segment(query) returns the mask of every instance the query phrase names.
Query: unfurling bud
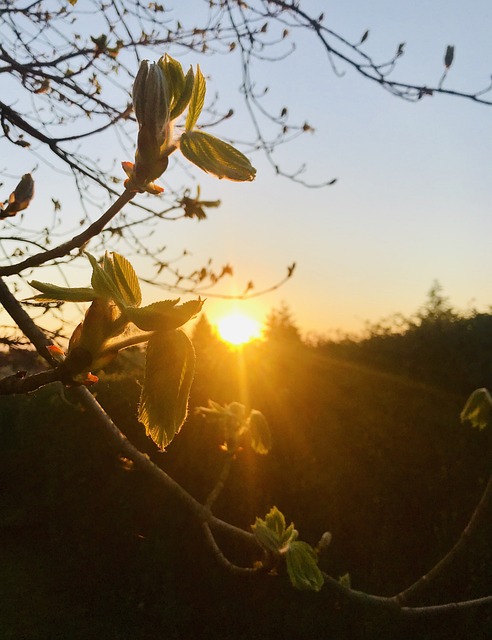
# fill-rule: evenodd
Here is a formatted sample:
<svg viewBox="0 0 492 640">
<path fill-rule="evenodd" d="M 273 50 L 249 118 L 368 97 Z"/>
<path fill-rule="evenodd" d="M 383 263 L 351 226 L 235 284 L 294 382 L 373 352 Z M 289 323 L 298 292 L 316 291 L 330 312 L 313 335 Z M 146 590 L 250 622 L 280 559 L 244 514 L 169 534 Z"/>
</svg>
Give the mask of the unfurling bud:
<svg viewBox="0 0 492 640">
<path fill-rule="evenodd" d="M 317 553 L 321 553 L 323 552 L 328 548 L 331 543 L 332 539 L 332 535 L 330 532 L 326 531 L 327 532 L 324 532 L 316 548 Z"/>
<path fill-rule="evenodd" d="M 137 150 L 134 164 L 126 162 L 122 165 L 129 178 L 125 184 L 127 188 L 154 193 L 159 193 L 163 190 L 152 182 L 161 175 L 167 167 L 169 153 L 171 152 L 172 130 L 170 111 L 171 88 L 161 64 L 142 61 L 133 86 L 133 102 L 135 113 L 139 126 Z"/>
<path fill-rule="evenodd" d="M 122 166 L 129 179 L 125 181 L 125 187 L 130 190 L 140 192 L 160 193 L 164 190 L 153 182 L 167 169 L 170 154 L 179 148 L 186 158 L 201 169 L 219 178 L 224 178 L 235 181 L 250 181 L 254 179 L 256 171 L 247 158 L 232 146 L 202 131 L 194 130 L 204 105 L 206 90 L 206 81 L 198 65 L 195 73 L 191 67 L 185 75 L 181 64 L 166 54 L 156 63 L 142 62 L 134 82 L 133 93 L 133 105 L 139 128 L 135 163 L 123 162 Z M 184 127 L 184 133 L 173 140 L 173 122 L 188 109 Z"/>
<path fill-rule="evenodd" d="M 3 211 L 0 207 L 0 218 L 3 218 L 16 215 L 20 211 L 26 209 L 29 205 L 34 195 L 34 182 L 31 174 L 24 174 L 13 192 L 10 194 L 7 205 Z"/>
<path fill-rule="evenodd" d="M 150 63 L 145 59 L 141 64 L 134 83 L 132 95 L 135 115 L 139 124 L 140 130 L 144 129 L 159 147 L 164 143 L 169 126 L 170 116 L 169 104 L 170 102 L 169 91 L 163 69 L 158 63 Z"/>
</svg>

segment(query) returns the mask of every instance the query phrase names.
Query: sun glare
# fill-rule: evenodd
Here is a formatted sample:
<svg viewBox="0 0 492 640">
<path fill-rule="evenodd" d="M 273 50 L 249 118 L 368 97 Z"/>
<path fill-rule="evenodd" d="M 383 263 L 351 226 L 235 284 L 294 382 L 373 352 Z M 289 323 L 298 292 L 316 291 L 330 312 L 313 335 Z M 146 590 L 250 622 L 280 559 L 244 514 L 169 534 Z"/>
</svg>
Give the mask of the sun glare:
<svg viewBox="0 0 492 640">
<path fill-rule="evenodd" d="M 261 329 L 259 322 L 249 316 L 239 313 L 234 313 L 221 318 L 217 323 L 218 331 L 221 339 L 233 345 L 240 345 L 260 337 Z"/>
</svg>

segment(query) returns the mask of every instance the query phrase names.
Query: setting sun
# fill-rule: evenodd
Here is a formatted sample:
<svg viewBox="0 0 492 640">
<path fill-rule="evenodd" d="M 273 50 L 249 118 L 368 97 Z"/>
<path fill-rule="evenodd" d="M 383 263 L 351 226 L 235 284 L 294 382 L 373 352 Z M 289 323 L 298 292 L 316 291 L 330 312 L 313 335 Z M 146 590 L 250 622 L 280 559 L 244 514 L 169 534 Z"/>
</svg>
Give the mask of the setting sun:
<svg viewBox="0 0 492 640">
<path fill-rule="evenodd" d="M 234 345 L 240 345 L 260 337 L 261 331 L 260 323 L 251 317 L 240 313 L 233 313 L 220 319 L 217 323 L 217 329 L 222 340 Z"/>
</svg>

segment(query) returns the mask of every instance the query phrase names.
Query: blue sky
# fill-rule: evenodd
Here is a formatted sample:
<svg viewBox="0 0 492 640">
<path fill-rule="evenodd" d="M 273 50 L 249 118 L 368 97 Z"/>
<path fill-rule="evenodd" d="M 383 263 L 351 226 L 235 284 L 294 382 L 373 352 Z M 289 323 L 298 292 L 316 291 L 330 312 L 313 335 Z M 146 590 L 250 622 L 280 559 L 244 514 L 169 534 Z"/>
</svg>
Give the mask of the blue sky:
<svg viewBox="0 0 492 640">
<path fill-rule="evenodd" d="M 437 96 L 412 104 L 399 100 L 340 65 L 341 79 L 332 73 L 323 51 L 310 34 L 297 35 L 297 52 L 284 62 L 259 66 L 255 71 L 258 82 L 270 85 L 269 104 L 278 112 L 286 104 L 294 118 L 308 121 L 316 131 L 283 148 L 277 158 L 286 169 L 294 169 L 301 163 L 307 163 L 306 179 L 313 182 L 338 177 L 336 186 L 311 190 L 277 177 L 261 154 L 250 156 L 259 173 L 254 183 L 242 184 L 220 182 L 203 174 L 194 174 L 205 198 L 222 199 L 222 208 L 212 211 L 207 222 L 184 221 L 163 226 L 159 241 L 177 254 L 186 246 L 197 265 L 212 255 L 217 265 L 232 262 L 236 276 L 223 285 L 221 293 L 239 293 L 249 279 L 260 289 L 283 277 L 288 264 L 297 261 L 297 275 L 276 293 L 239 304 L 239 309 L 260 319 L 285 300 L 302 330 L 326 334 L 335 330 L 360 331 L 366 320 L 375 321 L 394 312 L 412 313 L 422 304 L 434 280 L 438 280 L 452 303 L 462 309 L 471 305 L 485 310 L 492 303 L 491 206 L 492 202 L 491 159 L 492 109 L 458 98 Z M 370 29 L 365 51 L 379 59 L 390 58 L 400 42 L 406 42 L 406 52 L 393 77 L 436 85 L 441 75 L 446 45 L 455 45 L 455 59 L 445 86 L 467 91 L 485 87 L 492 72 L 492 5 L 484 0 L 465 4 L 456 0 L 427 2 L 379 0 L 369 3 L 358 0 L 327 2 L 314 1 L 301 3 L 327 15 L 324 22 L 353 42 Z M 184 65 L 199 62 L 209 79 L 209 96 L 219 89 L 225 105 L 234 105 L 236 116 L 213 133 L 242 137 L 250 127 L 237 90 L 240 83 L 239 61 L 235 55 L 199 59 L 189 53 L 180 59 Z M 49 209 L 54 188 L 60 189 L 60 178 L 40 167 L 36 205 Z M 208 298 L 205 309 L 212 321 L 238 305 Z M 192 0 L 186 3 L 167 2 L 166 7 L 178 6 L 182 21 L 192 18 L 202 1 Z M 76 228 L 79 216 L 78 203 L 73 197 L 64 209 L 66 227 Z M 14 156 L 20 172 L 32 170 L 20 156 Z M 148 289 L 148 301 L 160 296 Z M 96 151 L 103 154 L 104 142 Z"/>
</svg>

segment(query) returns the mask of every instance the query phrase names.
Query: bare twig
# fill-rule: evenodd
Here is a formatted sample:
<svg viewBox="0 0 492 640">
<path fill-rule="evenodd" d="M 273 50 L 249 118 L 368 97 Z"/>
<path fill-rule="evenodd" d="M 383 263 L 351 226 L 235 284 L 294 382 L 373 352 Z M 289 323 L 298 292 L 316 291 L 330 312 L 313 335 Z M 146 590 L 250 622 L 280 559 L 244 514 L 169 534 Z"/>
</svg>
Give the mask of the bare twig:
<svg viewBox="0 0 492 640">
<path fill-rule="evenodd" d="M 92 238 L 100 233 L 107 223 L 119 213 L 124 206 L 135 196 L 135 192 L 129 190 L 125 190 L 103 215 L 81 233 L 74 237 L 70 240 L 52 249 L 37 253 L 22 261 L 16 264 L 3 267 L 0 267 L 0 276 L 6 276 L 17 274 L 26 269 L 40 265 L 54 259 L 63 257 L 69 254 L 73 249 L 82 247 Z"/>
<path fill-rule="evenodd" d="M 395 596 L 395 600 L 402 604 L 406 604 L 413 598 L 420 595 L 439 575 L 455 561 L 459 554 L 465 550 L 472 535 L 483 523 L 486 514 L 492 498 L 492 474 L 482 496 L 469 521 L 458 540 L 449 552 L 428 572 L 420 578 L 413 584 Z"/>
<path fill-rule="evenodd" d="M 31 392 L 47 384 L 53 383 L 59 379 L 56 370 L 46 370 L 30 376 L 26 376 L 26 372 L 22 371 L 10 376 L 4 378 L 0 380 L 0 395 L 4 395 L 23 394 Z"/>
<path fill-rule="evenodd" d="M 229 476 L 235 458 L 235 454 L 227 454 L 227 458 L 222 469 L 221 473 L 215 486 L 207 498 L 205 505 L 205 509 L 211 510 L 216 501 L 224 488 L 226 482 Z"/>
</svg>

